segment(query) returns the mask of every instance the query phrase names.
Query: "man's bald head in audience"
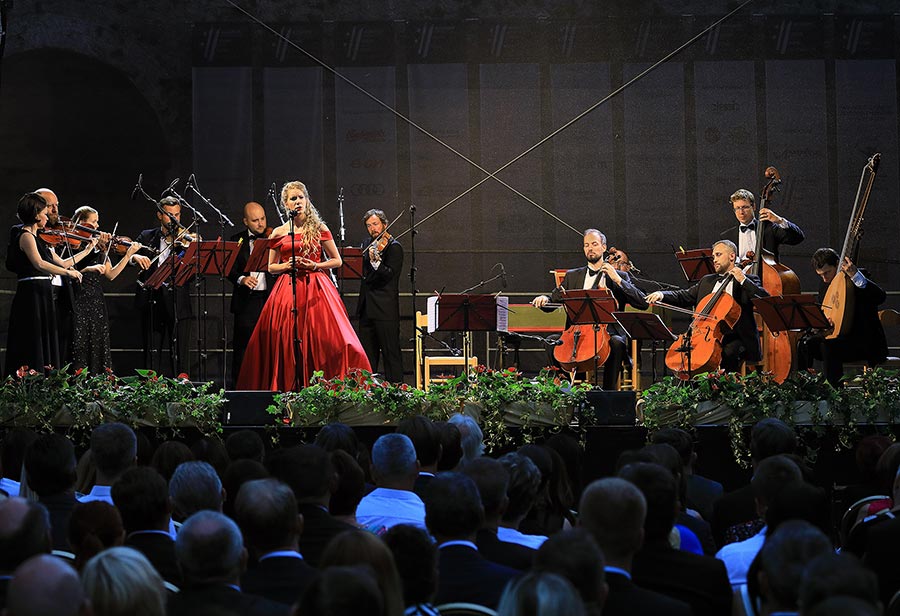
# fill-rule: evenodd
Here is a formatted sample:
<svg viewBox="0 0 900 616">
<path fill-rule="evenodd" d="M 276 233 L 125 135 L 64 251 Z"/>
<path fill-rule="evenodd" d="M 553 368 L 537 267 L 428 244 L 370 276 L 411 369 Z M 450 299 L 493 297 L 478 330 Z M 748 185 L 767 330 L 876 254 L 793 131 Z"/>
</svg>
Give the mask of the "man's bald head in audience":
<svg viewBox="0 0 900 616">
<path fill-rule="evenodd" d="M 90 614 L 90 608 L 77 573 L 73 567 L 59 558 L 48 555 L 37 555 L 28 560 L 17 569 L 8 589 L 6 612 L 7 616 L 45 616 L 49 614 L 56 616 L 76 616 L 82 614 Z"/>
</svg>

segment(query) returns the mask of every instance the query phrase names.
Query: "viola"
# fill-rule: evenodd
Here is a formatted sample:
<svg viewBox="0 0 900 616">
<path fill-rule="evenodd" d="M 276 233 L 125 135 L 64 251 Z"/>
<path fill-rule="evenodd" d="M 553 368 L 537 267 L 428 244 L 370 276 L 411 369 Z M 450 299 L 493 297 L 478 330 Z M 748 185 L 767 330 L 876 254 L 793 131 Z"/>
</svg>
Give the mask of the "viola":
<svg viewBox="0 0 900 616">
<path fill-rule="evenodd" d="M 55 246 L 65 243 L 75 249 L 79 249 L 84 241 L 91 239 L 83 234 L 69 232 L 65 231 L 60 228 L 54 228 L 48 229 L 46 228 L 38 232 L 38 237 L 46 243 L 50 245 Z"/>
</svg>

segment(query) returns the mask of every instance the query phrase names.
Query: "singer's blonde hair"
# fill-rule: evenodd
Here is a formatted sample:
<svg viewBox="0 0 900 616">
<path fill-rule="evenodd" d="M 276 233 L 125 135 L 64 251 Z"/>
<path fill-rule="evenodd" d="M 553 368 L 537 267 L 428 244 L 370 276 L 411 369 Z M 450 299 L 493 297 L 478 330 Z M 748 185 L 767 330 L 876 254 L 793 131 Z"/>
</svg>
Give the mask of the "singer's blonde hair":
<svg viewBox="0 0 900 616">
<path fill-rule="evenodd" d="M 281 191 L 281 203 L 283 208 L 287 209 L 286 203 L 288 191 L 296 189 L 301 191 L 305 196 L 307 203 L 305 210 L 305 216 L 299 234 L 304 245 L 311 248 L 313 253 L 317 253 L 321 248 L 320 242 L 321 228 L 324 224 L 318 211 L 313 204 L 310 198 L 306 185 L 300 181 L 291 181 L 284 184 Z"/>
</svg>

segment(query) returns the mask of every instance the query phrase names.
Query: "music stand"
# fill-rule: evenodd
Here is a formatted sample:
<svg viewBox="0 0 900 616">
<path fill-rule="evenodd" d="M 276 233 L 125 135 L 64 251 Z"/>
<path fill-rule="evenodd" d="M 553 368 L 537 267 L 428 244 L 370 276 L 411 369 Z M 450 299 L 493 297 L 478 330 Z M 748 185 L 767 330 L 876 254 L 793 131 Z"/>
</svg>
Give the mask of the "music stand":
<svg viewBox="0 0 900 616">
<path fill-rule="evenodd" d="M 262 238 L 253 240 L 253 248 L 244 269 L 244 273 L 257 272 L 268 272 L 268 252 L 274 240 Z"/>
<path fill-rule="evenodd" d="M 652 381 L 656 382 L 656 362 L 657 342 L 665 340 L 673 341 L 678 338 L 665 324 L 658 314 L 650 312 L 614 312 L 613 315 L 618 323 L 631 339 L 639 341 L 651 340 L 651 362 Z M 639 369 L 635 365 L 634 370 Z"/>
<path fill-rule="evenodd" d="M 361 248 L 353 247 L 345 247 L 339 250 L 342 260 L 342 264 L 338 271 L 338 276 L 341 280 L 346 279 L 359 279 L 363 277 L 363 252 Z"/>
<path fill-rule="evenodd" d="M 239 241 L 199 241 L 191 242 L 182 258 L 183 267 L 178 270 L 176 281 L 176 286 L 182 286 L 196 274 L 217 275 L 227 275 L 231 270 L 237 257 L 240 247 Z"/>
<path fill-rule="evenodd" d="M 810 294 L 797 294 L 780 296 L 756 298 L 752 300 L 757 311 L 771 331 L 776 332 L 792 330 L 817 329 L 827 329 L 832 326 L 823 311 L 816 295 Z"/>
<path fill-rule="evenodd" d="M 611 324 L 616 322 L 616 318 L 611 314 L 617 310 L 617 303 L 610 290 L 606 288 L 601 289 L 579 290 L 566 290 L 559 300 L 566 311 L 569 323 L 573 325 L 591 325 L 596 333 L 601 324 Z M 599 365 L 597 355 L 597 340 L 595 334 L 594 339 L 595 348 L 594 359 L 594 388 L 598 389 L 598 379 Z"/>
<path fill-rule="evenodd" d="M 438 296 L 436 301 L 437 317 L 435 323 L 435 331 L 462 331 L 466 335 L 474 331 L 497 331 L 497 296 L 490 294 L 443 294 Z M 469 368 L 469 352 L 468 345 L 464 343 L 464 369 L 467 376 Z"/>
<path fill-rule="evenodd" d="M 177 270 L 182 261 L 180 257 L 169 255 L 156 269 L 144 283 L 142 288 L 155 290 L 160 289 L 163 285 L 167 283 L 167 280 L 172 274 L 173 269 Z"/>
<path fill-rule="evenodd" d="M 709 274 L 715 273 L 712 256 L 712 250 L 708 248 L 687 250 L 681 249 L 674 252 L 676 258 L 686 278 L 690 282 L 694 282 Z"/>
</svg>

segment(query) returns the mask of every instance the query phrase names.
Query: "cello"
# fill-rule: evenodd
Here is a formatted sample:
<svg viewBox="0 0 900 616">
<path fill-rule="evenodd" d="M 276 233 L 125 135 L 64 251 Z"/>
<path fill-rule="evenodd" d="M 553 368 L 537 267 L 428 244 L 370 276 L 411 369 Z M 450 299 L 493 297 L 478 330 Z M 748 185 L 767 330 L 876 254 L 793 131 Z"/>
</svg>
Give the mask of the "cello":
<svg viewBox="0 0 900 616">
<path fill-rule="evenodd" d="M 605 324 L 571 324 L 561 335 L 558 343 L 553 352 L 554 357 L 563 369 L 569 372 L 587 371 L 605 364 L 610 354 L 610 337 Z M 607 289 L 597 289 L 596 291 L 605 290 L 612 299 L 612 292 Z"/>
</svg>

